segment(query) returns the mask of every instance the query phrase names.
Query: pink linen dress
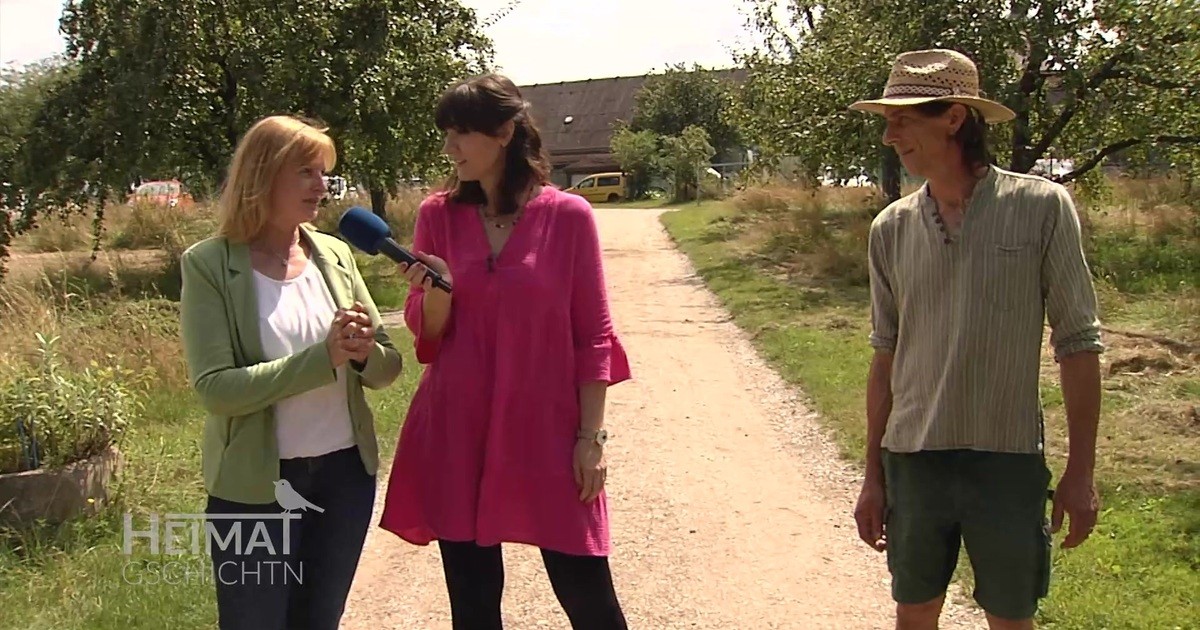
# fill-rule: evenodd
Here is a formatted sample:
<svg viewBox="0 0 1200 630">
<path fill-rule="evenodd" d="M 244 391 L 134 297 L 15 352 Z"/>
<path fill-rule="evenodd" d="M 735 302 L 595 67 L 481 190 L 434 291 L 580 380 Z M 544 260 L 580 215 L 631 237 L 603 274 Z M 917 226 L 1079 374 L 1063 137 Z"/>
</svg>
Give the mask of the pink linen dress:
<svg viewBox="0 0 1200 630">
<path fill-rule="evenodd" d="M 469 541 L 485 546 L 506 542 L 524 543 L 568 554 L 606 556 L 611 550 L 605 493 L 589 504 L 581 502 L 572 467 L 580 420 L 578 385 L 592 380 L 612 385 L 631 378 L 628 359 L 610 320 L 598 233 L 592 208 L 584 198 L 546 186 L 526 207 L 498 256 L 493 256 L 477 206 L 450 202 L 444 192 L 423 201 L 415 224 L 414 249 L 446 259 L 454 281 L 450 317 L 440 340 L 421 338 L 424 290 L 411 288 L 405 304 L 405 322 L 414 335 L 417 360 L 426 366 L 408 411 L 391 470 L 380 526 L 414 544 L 425 545 L 434 540 Z"/>
</svg>

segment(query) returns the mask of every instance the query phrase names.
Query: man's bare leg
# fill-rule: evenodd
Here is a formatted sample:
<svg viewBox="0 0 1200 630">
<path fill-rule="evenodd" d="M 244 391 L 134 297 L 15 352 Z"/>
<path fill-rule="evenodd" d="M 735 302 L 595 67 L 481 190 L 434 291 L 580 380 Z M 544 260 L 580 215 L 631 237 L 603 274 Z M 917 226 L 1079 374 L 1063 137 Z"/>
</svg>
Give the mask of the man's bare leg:
<svg viewBox="0 0 1200 630">
<path fill-rule="evenodd" d="M 990 630 L 1034 630 L 1033 618 L 1016 620 L 1000 618 L 990 614 L 986 614 L 986 616 Z"/>
<path fill-rule="evenodd" d="M 938 622 L 945 597 L 944 593 L 935 599 L 919 604 L 898 604 L 896 630 L 937 630 Z"/>
</svg>

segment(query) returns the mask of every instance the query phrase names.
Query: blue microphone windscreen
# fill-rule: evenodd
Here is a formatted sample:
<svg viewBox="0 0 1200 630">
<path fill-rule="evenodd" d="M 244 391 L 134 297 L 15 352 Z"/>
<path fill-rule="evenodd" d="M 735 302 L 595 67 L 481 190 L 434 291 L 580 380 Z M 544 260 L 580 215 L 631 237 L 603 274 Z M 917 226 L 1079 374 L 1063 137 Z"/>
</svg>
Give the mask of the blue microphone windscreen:
<svg viewBox="0 0 1200 630">
<path fill-rule="evenodd" d="M 345 211 L 341 217 L 338 226 L 339 232 L 355 247 L 370 255 L 376 255 L 378 251 L 376 246 L 381 240 L 390 236 L 390 229 L 386 222 L 369 210 L 359 206 L 354 206 Z"/>
</svg>

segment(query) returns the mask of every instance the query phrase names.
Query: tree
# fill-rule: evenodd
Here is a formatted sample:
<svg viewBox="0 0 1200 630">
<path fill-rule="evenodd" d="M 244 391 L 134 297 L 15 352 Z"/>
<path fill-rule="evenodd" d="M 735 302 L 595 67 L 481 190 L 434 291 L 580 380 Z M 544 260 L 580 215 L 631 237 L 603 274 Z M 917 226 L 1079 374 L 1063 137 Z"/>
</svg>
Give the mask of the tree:
<svg viewBox="0 0 1200 630">
<path fill-rule="evenodd" d="M 22 147 L 30 127 L 52 91 L 62 82 L 69 79 L 70 68 L 57 59 L 52 58 L 31 64 L 23 68 L 0 68 L 0 111 L 5 112 L 0 118 L 0 175 L 0 207 L 17 209 L 23 205 L 22 194 L 19 183 L 27 178 L 23 170 L 25 166 L 22 156 Z"/>
<path fill-rule="evenodd" d="M 715 148 L 710 144 L 707 132 L 699 126 L 691 125 L 686 128 L 677 136 L 668 136 L 663 138 L 664 151 L 667 167 L 673 176 L 675 187 L 674 200 L 684 200 L 691 196 L 699 198 L 699 173 L 715 154 Z M 693 190 L 695 194 L 689 195 L 688 190 Z"/>
<path fill-rule="evenodd" d="M 649 77 L 635 98 L 636 104 L 630 127 L 632 131 L 649 130 L 664 136 L 679 136 L 689 125 L 704 129 L 717 152 L 722 154 L 738 147 L 741 137 L 736 126 L 734 90 L 730 80 L 698 65 L 689 70 L 681 64 L 670 68 L 663 74 Z"/>
<path fill-rule="evenodd" d="M 440 94 L 455 78 L 486 70 L 491 61 L 491 43 L 478 32 L 473 12 L 453 0 L 363 0 L 345 15 L 345 31 L 356 36 L 343 44 L 347 65 L 340 89 L 327 89 L 318 93 L 339 95 L 339 100 L 328 104 L 327 112 L 346 128 L 347 169 L 360 175 L 369 185 L 373 209 L 382 215 L 386 194 L 394 194 L 401 182 L 425 176 L 439 161 L 441 139 L 433 119 L 433 106 Z"/>
<path fill-rule="evenodd" d="M 1188 0 L 1148 3 L 1135 0 L 1014 0 L 1005 4 L 982 0 L 938 0 L 917 4 L 900 0 L 811 2 L 790 0 L 782 17 L 773 10 L 774 1 L 752 0 L 757 30 L 764 37 L 762 48 L 745 59 L 751 75 L 744 93 L 751 133 L 776 155 L 795 155 L 814 174 L 829 166 L 838 175 L 849 176 L 861 169 L 876 173 L 898 165 L 891 150 L 881 150 L 882 120 L 845 109 L 853 101 L 880 95 L 895 55 L 905 50 L 935 47 L 955 48 L 968 54 L 981 69 L 984 93 L 1014 109 L 1018 119 L 991 131 L 998 159 L 1015 172 L 1029 172 L 1043 156 L 1074 160 L 1074 171 L 1054 177 L 1061 182 L 1073 181 L 1119 153 L 1127 160 L 1157 159 L 1167 163 L 1196 163 L 1200 134 L 1200 36 L 1193 26 L 1200 17 L 1200 5 Z M 889 199 L 899 197 L 898 179 L 886 187 Z"/>
<path fill-rule="evenodd" d="M 654 178 L 663 171 L 662 136 L 650 130 L 632 131 L 627 126 L 620 126 L 614 134 L 610 143 L 613 154 L 623 171 L 628 174 L 631 198 L 637 199 L 645 196 Z"/>
<path fill-rule="evenodd" d="M 93 203 L 102 211 L 106 197 L 121 193 L 140 177 L 178 177 L 201 192 L 216 190 L 234 145 L 252 122 L 265 115 L 284 112 L 305 115 L 329 124 L 343 156 L 340 172 L 369 183 L 377 212 L 399 183 L 438 160 L 431 108 L 437 94 L 456 77 L 484 67 L 490 58 L 490 42 L 477 33 L 474 13 L 454 0 L 295 0 L 286 4 L 261 0 L 70 0 L 61 21 L 75 78 L 52 93 L 29 134 L 29 193 L 39 202 L 32 208 Z"/>
</svg>

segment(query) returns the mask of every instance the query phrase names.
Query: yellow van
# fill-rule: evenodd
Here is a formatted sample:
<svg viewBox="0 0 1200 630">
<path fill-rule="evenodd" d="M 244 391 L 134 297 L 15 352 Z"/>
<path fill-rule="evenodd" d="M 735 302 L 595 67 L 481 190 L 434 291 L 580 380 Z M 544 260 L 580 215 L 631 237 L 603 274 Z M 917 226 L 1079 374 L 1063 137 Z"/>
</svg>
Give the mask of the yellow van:
<svg viewBox="0 0 1200 630">
<path fill-rule="evenodd" d="M 589 175 L 570 188 L 566 189 L 567 192 L 579 195 L 591 202 L 615 202 L 626 198 L 627 194 L 626 188 L 627 182 L 625 174 L 620 172 L 608 172 Z"/>
</svg>

